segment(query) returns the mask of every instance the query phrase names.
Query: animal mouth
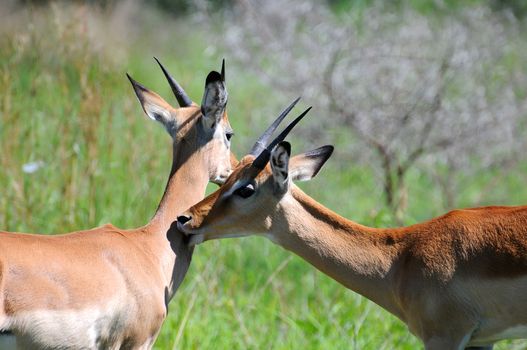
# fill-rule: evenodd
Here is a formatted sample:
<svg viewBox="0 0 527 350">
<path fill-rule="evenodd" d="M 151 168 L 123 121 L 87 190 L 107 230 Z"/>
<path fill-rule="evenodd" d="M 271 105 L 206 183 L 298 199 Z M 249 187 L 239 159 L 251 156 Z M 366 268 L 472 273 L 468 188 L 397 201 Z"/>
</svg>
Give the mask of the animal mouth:
<svg viewBox="0 0 527 350">
<path fill-rule="evenodd" d="M 193 232 L 191 228 L 190 227 L 186 225 L 186 222 L 182 222 L 178 220 L 177 225 L 178 230 L 184 234 L 189 239 L 188 244 L 189 246 L 193 246 L 202 243 L 204 240 L 204 234 L 197 232 Z"/>
<path fill-rule="evenodd" d="M 185 224 L 182 223 L 178 221 L 177 223 L 177 227 L 179 231 L 180 231 L 186 235 L 188 235 L 192 234 L 188 229 Z"/>
<path fill-rule="evenodd" d="M 220 186 L 224 184 L 228 177 L 228 175 L 218 175 L 211 181 L 215 184 L 220 185 Z"/>
</svg>

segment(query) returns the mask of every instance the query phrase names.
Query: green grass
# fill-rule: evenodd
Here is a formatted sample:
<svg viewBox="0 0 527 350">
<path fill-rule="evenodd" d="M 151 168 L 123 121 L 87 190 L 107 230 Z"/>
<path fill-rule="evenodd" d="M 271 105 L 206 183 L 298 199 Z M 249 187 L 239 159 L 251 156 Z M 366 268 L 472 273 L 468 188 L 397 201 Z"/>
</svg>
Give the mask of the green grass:
<svg viewBox="0 0 527 350">
<path fill-rule="evenodd" d="M 196 101 L 200 101 L 204 78 L 210 69 L 218 69 L 223 54 L 208 52 L 204 33 L 186 31 L 175 46 L 171 36 L 150 41 L 156 29 L 179 34 L 188 23 L 170 23 L 158 14 L 147 13 L 153 26 L 145 26 L 145 33 L 126 44 L 123 59 L 113 60 L 110 53 L 93 50 L 76 21 L 57 22 L 56 13 L 40 10 L 38 26 L 11 31 L 0 38 L 0 229 L 51 234 L 88 228 L 110 222 L 122 228 L 136 227 L 148 222 L 162 194 L 170 166 L 170 139 L 163 129 L 144 116 L 124 74 L 127 70 L 138 80 L 173 102 L 167 85 L 151 56 L 158 55 Z M 170 305 L 169 315 L 156 342 L 155 349 L 415 349 L 421 346 L 401 322 L 374 304 L 339 285 L 299 258 L 260 237 L 209 242 L 196 248 L 192 265 L 186 279 Z M 346 159 L 344 141 L 336 137 L 337 154 L 316 179 L 301 185 L 307 193 L 339 213 L 364 224 L 383 226 L 392 224 L 373 173 Z M 268 110 L 278 110 L 283 97 L 278 97 L 254 79 L 249 72 L 228 67 L 229 113 L 235 132 L 234 151 L 241 156 L 269 118 Z M 526 202 L 525 175 L 488 173 L 470 184 L 460 197 L 463 203 L 498 201 L 512 204 Z M 438 192 L 424 175 L 416 171 L 409 174 L 408 224 L 443 213 Z M 297 152 L 316 146 L 293 137 L 293 149 Z M 21 167 L 30 162 L 41 162 L 42 167 L 29 175 Z M 525 342 L 503 344 L 500 348 L 525 348 Z M 497 175 L 502 181 L 488 189 Z M 327 143 L 338 133 L 329 131 Z"/>
</svg>

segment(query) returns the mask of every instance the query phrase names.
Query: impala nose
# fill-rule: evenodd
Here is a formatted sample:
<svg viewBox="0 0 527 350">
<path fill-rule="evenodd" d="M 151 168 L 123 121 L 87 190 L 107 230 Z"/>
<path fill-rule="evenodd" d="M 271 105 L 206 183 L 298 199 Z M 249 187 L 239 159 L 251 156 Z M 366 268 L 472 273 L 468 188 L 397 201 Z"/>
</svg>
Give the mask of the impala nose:
<svg viewBox="0 0 527 350">
<path fill-rule="evenodd" d="M 177 217 L 177 220 L 180 225 L 183 225 L 192 219 L 192 217 L 190 216 L 185 215 L 181 215 Z"/>
</svg>

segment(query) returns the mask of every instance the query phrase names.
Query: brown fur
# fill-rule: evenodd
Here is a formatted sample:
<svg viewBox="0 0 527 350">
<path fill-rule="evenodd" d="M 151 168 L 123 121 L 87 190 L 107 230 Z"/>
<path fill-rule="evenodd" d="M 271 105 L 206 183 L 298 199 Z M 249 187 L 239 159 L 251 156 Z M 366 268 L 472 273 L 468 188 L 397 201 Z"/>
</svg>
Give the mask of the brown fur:
<svg viewBox="0 0 527 350">
<path fill-rule="evenodd" d="M 456 210 L 434 219 L 408 227 L 384 229 L 366 227 L 346 219 L 319 204 L 292 184 L 286 194 L 277 197 L 272 190 L 273 175 L 269 167 L 256 174 L 252 165 L 252 157 L 245 157 L 223 187 L 184 213 L 193 219 L 180 228 L 190 234 L 200 235 L 204 241 L 245 233 L 266 235 L 279 245 L 298 254 L 307 261 L 345 286 L 365 296 L 394 314 L 407 323 L 411 331 L 423 341 L 427 349 L 461 349 L 467 346 L 487 346 L 502 338 L 527 336 L 526 330 L 518 333 L 503 333 L 519 326 L 527 325 L 527 207 L 491 207 Z M 251 181 L 256 182 L 256 194 L 245 200 L 229 195 L 236 183 Z"/>
<path fill-rule="evenodd" d="M 171 225 L 185 208 L 203 198 L 207 184 L 217 176 L 216 166 L 223 162 L 223 168 L 228 169 L 236 160 L 228 148 L 220 155 L 215 140 L 203 140 L 204 136 L 199 134 L 200 107 L 195 104 L 189 107 L 177 109 L 170 106 L 156 94 L 150 92 L 144 99 L 162 106 L 176 118 L 179 126 L 173 145 L 174 151 L 172 168 L 165 192 L 155 215 L 146 226 L 131 230 L 124 230 L 108 225 L 90 230 L 52 236 L 4 232 L 0 232 L 0 327 L 16 334 L 18 345 L 30 348 L 71 348 L 71 339 L 61 339 L 61 334 L 53 334 L 60 342 L 45 342 L 38 337 L 48 337 L 46 325 L 32 324 L 33 313 L 56 311 L 78 312 L 94 309 L 104 313 L 111 327 L 98 335 L 96 348 L 146 349 L 151 347 L 166 315 L 168 303 L 183 279 L 190 264 L 193 249 L 185 243 L 185 237 Z M 225 112 L 221 122 L 226 130 L 231 129 Z M 20 317 L 27 317 L 30 321 L 15 321 Z M 109 309 L 110 303 L 118 304 Z"/>
</svg>

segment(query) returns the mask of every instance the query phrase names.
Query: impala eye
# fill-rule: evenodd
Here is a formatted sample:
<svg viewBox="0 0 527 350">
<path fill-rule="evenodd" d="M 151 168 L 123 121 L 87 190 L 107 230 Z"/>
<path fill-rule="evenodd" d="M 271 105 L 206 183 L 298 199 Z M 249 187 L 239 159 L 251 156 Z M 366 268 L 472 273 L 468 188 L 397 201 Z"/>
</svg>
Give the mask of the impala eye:
<svg viewBox="0 0 527 350">
<path fill-rule="evenodd" d="M 234 194 L 243 198 L 247 198 L 251 196 L 255 193 L 255 189 L 253 184 L 248 184 L 239 188 L 233 192 Z"/>
<path fill-rule="evenodd" d="M 233 136 L 234 136 L 234 133 L 232 132 L 227 132 L 225 136 L 226 136 L 227 141 L 230 141 Z"/>
</svg>

